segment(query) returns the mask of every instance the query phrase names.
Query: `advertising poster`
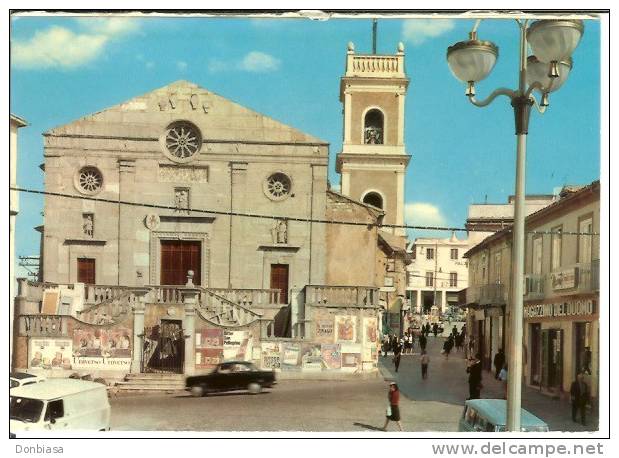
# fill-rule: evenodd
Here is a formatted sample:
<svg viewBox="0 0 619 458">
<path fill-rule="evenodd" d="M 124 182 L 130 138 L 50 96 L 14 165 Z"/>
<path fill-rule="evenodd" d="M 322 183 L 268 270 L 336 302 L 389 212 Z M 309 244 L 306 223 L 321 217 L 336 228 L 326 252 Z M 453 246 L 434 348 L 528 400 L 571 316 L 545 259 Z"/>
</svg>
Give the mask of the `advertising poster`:
<svg viewBox="0 0 619 458">
<path fill-rule="evenodd" d="M 126 358 L 131 359 L 132 344 L 131 339 L 132 331 L 127 328 L 116 328 L 112 329 L 78 329 L 74 330 L 73 339 L 73 356 L 81 357 Z"/>
<path fill-rule="evenodd" d="M 374 317 L 363 317 L 363 344 L 366 345 L 377 344 L 378 334 L 377 319 Z"/>
<path fill-rule="evenodd" d="M 224 361 L 224 337 L 223 330 L 218 328 L 205 328 L 203 329 L 196 330 L 196 345 L 195 366 L 202 369 L 214 367 L 216 365 Z"/>
<path fill-rule="evenodd" d="M 282 343 L 282 353 L 281 366 L 282 370 L 289 371 L 296 371 L 300 370 L 301 366 L 301 345 L 294 343 Z"/>
<path fill-rule="evenodd" d="M 224 360 L 248 360 L 250 356 L 247 350 L 252 348 L 252 341 L 250 333 L 246 330 L 242 331 L 235 331 L 223 330 L 223 344 Z"/>
<path fill-rule="evenodd" d="M 316 340 L 323 342 L 333 342 L 334 338 L 334 320 L 317 320 L 315 324 L 315 336 Z"/>
<path fill-rule="evenodd" d="M 342 363 L 341 353 L 341 349 L 340 344 L 322 344 L 321 347 L 322 358 L 326 369 L 331 370 L 341 369 Z"/>
<path fill-rule="evenodd" d="M 72 369 L 72 343 L 70 339 L 43 339 L 31 338 L 29 344 L 30 355 L 29 368 L 56 369 Z"/>
<path fill-rule="evenodd" d="M 106 339 L 104 339 L 104 345 L 102 351 L 102 356 L 112 358 L 131 358 L 131 338 L 132 332 L 126 328 L 118 328 L 116 329 L 109 329 L 105 331 Z"/>
<path fill-rule="evenodd" d="M 342 370 L 353 372 L 361 367 L 361 346 L 357 344 L 341 344 L 342 366 Z"/>
<path fill-rule="evenodd" d="M 352 342 L 350 343 L 356 342 L 356 332 L 357 316 L 335 316 L 336 342 Z"/>
<path fill-rule="evenodd" d="M 105 330 L 97 329 L 76 329 L 74 331 L 73 340 L 74 356 L 93 357 L 102 357 L 102 351 L 104 344 Z"/>
<path fill-rule="evenodd" d="M 320 344 L 302 344 L 302 367 L 304 371 L 321 371 L 323 367 L 322 353 Z"/>
<path fill-rule="evenodd" d="M 265 370 L 275 369 L 276 370 L 281 370 L 281 358 L 280 343 L 267 342 L 269 343 L 262 343 L 261 347 L 262 349 L 262 368 Z"/>
</svg>

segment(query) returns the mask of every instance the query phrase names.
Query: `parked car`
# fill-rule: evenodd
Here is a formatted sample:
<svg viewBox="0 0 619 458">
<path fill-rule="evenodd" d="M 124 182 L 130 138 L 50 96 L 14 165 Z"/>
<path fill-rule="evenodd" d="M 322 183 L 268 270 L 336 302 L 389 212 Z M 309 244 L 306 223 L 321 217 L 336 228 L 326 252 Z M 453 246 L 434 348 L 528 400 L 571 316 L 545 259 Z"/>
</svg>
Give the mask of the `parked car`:
<svg viewBox="0 0 619 458">
<path fill-rule="evenodd" d="M 9 377 L 10 381 L 10 389 L 17 387 L 22 386 L 38 383 L 45 380 L 45 377 L 32 374 L 24 372 L 11 372 Z"/>
<path fill-rule="evenodd" d="M 215 392 L 241 390 L 247 390 L 253 394 L 257 394 L 261 392 L 263 388 L 269 388 L 276 384 L 276 380 L 274 371 L 267 371 L 259 370 L 255 365 L 250 362 L 244 361 L 229 361 L 217 365 L 213 371 L 206 375 L 192 376 L 186 378 L 186 390 L 190 391 L 192 395 L 197 397 L 206 395 L 211 392 Z"/>
<path fill-rule="evenodd" d="M 106 386 L 99 383 L 80 380 L 60 378 L 47 380 L 43 383 L 39 383 L 13 388 L 10 392 L 10 432 L 46 430 L 54 431 L 73 430 L 93 430 L 102 431 L 109 430 L 110 424 L 110 405 L 108 399 Z"/>
<path fill-rule="evenodd" d="M 462 416 L 459 422 L 459 431 L 478 432 L 502 432 L 506 431 L 506 411 L 507 405 L 506 400 L 500 399 L 473 399 L 475 400 L 466 400 Z M 548 426 L 545 422 L 529 412 L 525 409 L 521 409 L 521 431 L 526 432 L 549 432 Z"/>
</svg>

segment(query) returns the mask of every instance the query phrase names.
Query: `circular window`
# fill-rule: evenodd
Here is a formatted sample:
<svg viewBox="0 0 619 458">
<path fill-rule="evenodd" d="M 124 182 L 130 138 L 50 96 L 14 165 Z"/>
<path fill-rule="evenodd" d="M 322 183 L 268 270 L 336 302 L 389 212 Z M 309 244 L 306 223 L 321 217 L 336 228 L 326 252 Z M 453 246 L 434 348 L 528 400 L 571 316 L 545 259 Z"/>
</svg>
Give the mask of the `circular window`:
<svg viewBox="0 0 619 458">
<path fill-rule="evenodd" d="M 100 171 L 96 167 L 88 166 L 80 169 L 76 177 L 76 186 L 81 193 L 88 194 L 95 194 L 99 192 L 102 188 L 103 182 L 103 177 Z"/>
<path fill-rule="evenodd" d="M 288 197 L 291 193 L 292 183 L 290 178 L 285 174 L 281 172 L 276 172 L 269 176 L 263 184 L 265 194 L 272 200 L 282 200 Z"/>
<path fill-rule="evenodd" d="M 179 162 L 186 162 L 192 159 L 200 150 L 202 143 L 202 138 L 199 129 L 192 123 L 185 121 L 178 121 L 169 125 L 165 132 L 163 139 L 165 153 L 173 160 Z"/>
</svg>

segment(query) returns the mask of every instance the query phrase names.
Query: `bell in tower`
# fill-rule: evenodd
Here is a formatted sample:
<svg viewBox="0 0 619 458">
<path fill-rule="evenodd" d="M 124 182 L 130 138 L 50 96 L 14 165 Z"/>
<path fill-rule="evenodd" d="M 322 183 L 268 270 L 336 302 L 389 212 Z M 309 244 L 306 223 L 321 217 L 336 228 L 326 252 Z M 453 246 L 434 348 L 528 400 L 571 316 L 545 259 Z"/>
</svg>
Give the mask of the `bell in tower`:
<svg viewBox="0 0 619 458">
<path fill-rule="evenodd" d="M 340 99 L 344 106 L 343 149 L 337 156 L 336 169 L 341 175 L 341 192 L 354 199 L 379 208 L 385 211 L 384 224 L 404 225 L 404 190 L 406 169 L 410 159 L 404 144 L 404 110 L 406 93 L 409 82 L 404 70 L 404 45 L 399 43 L 395 54 L 387 55 L 373 54 L 356 54 L 353 43 L 348 43 L 345 75 L 341 78 Z M 384 228 L 395 234 L 405 236 L 405 229 Z"/>
</svg>

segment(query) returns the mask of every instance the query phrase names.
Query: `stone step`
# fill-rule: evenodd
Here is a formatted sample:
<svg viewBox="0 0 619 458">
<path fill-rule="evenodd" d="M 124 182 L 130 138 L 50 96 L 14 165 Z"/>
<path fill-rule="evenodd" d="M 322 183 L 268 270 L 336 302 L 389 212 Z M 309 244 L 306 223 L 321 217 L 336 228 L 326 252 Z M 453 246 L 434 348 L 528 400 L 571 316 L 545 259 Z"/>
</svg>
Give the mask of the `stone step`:
<svg viewBox="0 0 619 458">
<path fill-rule="evenodd" d="M 185 384 L 184 380 L 159 380 L 137 379 L 126 381 L 121 381 L 117 382 L 118 385 L 127 386 L 136 384 L 141 385 L 148 385 L 156 387 L 159 386 L 166 386 L 170 385 L 175 386 L 184 386 Z"/>
<path fill-rule="evenodd" d="M 128 373 L 125 378 L 128 380 L 138 379 L 143 380 L 170 380 L 175 381 L 180 380 L 184 380 L 185 376 L 183 374 L 163 373 Z"/>
<path fill-rule="evenodd" d="M 155 385 L 155 386 L 148 384 L 120 384 L 116 383 L 115 387 L 117 391 L 175 391 L 184 391 L 184 385 Z"/>
</svg>

